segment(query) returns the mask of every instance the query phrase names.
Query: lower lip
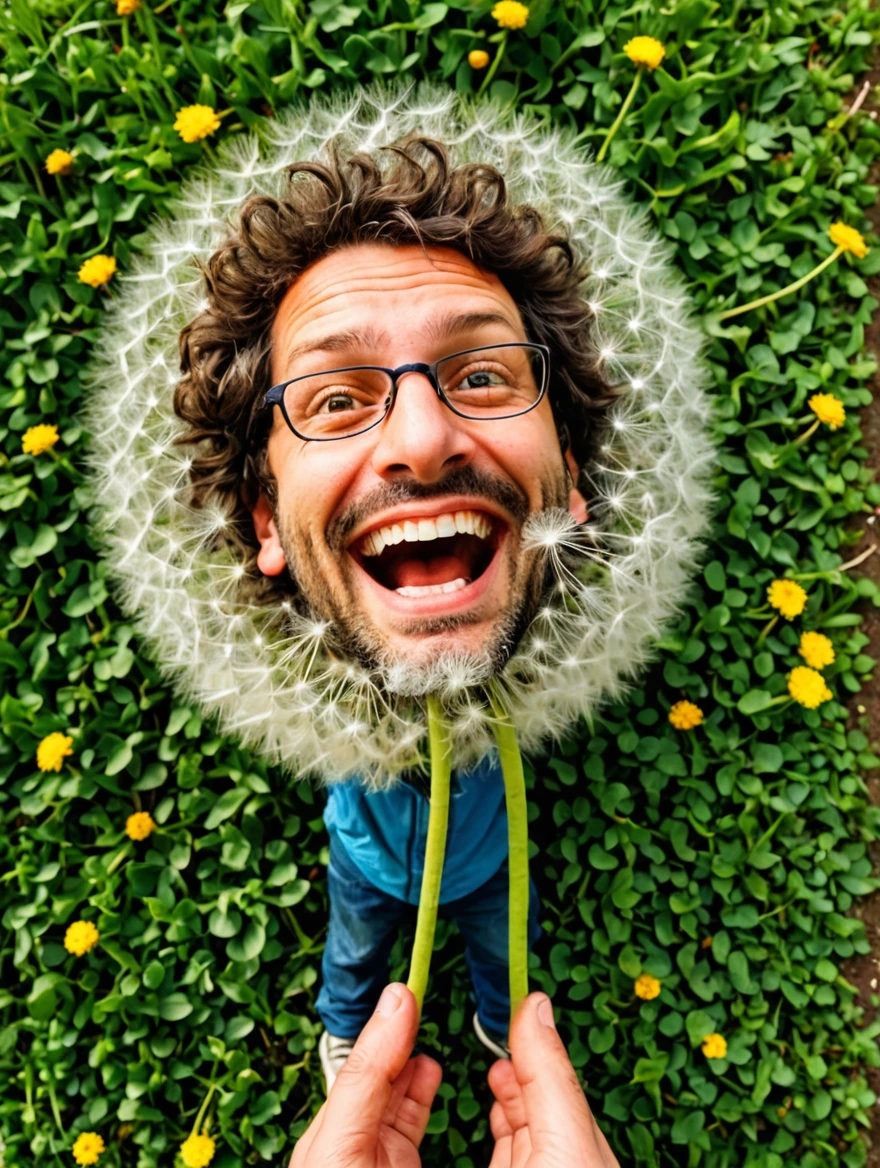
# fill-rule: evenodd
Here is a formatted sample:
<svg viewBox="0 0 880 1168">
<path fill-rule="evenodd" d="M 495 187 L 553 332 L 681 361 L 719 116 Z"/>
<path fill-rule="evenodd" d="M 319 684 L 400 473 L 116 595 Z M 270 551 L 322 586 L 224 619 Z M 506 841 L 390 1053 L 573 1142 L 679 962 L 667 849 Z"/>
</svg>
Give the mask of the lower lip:
<svg viewBox="0 0 880 1168">
<path fill-rule="evenodd" d="M 415 618 L 439 617 L 459 614 L 476 605 L 488 591 L 499 569 L 503 540 L 496 549 L 486 569 L 475 581 L 452 593 L 440 593 L 419 597 L 407 597 L 384 587 L 376 581 L 357 563 L 357 568 L 368 589 L 376 596 L 385 609 L 396 615 Z"/>
</svg>

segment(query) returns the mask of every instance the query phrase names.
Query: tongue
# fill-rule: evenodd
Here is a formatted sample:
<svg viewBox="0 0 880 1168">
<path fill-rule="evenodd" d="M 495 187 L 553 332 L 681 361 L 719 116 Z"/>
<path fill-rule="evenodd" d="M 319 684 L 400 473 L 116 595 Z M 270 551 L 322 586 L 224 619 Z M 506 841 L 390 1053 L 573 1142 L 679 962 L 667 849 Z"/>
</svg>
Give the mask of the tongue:
<svg viewBox="0 0 880 1168">
<path fill-rule="evenodd" d="M 426 559 L 414 558 L 402 559 L 393 565 L 390 575 L 389 585 L 393 590 L 402 587 L 440 585 L 460 578 L 471 579 L 471 564 L 461 557 L 451 554 Z"/>
</svg>

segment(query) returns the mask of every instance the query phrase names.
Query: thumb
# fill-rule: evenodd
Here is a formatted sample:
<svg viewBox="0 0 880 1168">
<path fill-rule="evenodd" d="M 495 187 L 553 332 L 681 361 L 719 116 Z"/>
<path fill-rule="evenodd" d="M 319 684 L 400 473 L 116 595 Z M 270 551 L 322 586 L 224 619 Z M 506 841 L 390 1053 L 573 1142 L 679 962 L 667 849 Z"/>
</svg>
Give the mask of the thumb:
<svg viewBox="0 0 880 1168">
<path fill-rule="evenodd" d="M 392 1096 L 392 1084 L 405 1067 L 413 1049 L 419 1022 L 419 1012 L 414 995 L 403 983 L 393 983 L 384 989 L 375 1010 L 341 1069 L 327 1100 L 323 1126 L 325 1131 L 335 1131 L 337 1140 L 346 1136 L 370 1138 L 374 1140 Z"/>
<path fill-rule="evenodd" d="M 526 998 L 517 1012 L 510 1030 L 509 1041 L 513 1069 L 521 1089 L 528 1127 L 534 1153 L 551 1153 L 562 1148 L 592 1149 L 595 1142 L 596 1130 L 585 1096 L 561 1039 L 556 1031 L 551 1000 L 544 993 L 533 993 Z"/>
</svg>

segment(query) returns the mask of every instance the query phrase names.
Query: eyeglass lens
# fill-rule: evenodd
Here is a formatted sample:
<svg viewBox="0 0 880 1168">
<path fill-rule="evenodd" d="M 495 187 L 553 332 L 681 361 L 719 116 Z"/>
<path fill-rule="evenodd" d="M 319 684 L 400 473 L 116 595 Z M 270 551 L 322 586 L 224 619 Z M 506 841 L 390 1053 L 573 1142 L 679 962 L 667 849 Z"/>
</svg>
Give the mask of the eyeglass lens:
<svg viewBox="0 0 880 1168">
<path fill-rule="evenodd" d="M 475 420 L 509 417 L 530 409 L 540 397 L 544 379 L 544 355 L 539 349 L 524 345 L 493 347 L 451 355 L 437 364 L 437 377 L 442 393 L 448 404 L 460 415 Z M 291 425 L 301 436 L 309 438 L 337 438 L 356 434 L 376 424 L 388 410 L 393 392 L 392 378 L 382 370 L 360 367 L 352 369 L 324 372 L 299 378 L 287 385 L 284 391 L 284 410 Z"/>
</svg>

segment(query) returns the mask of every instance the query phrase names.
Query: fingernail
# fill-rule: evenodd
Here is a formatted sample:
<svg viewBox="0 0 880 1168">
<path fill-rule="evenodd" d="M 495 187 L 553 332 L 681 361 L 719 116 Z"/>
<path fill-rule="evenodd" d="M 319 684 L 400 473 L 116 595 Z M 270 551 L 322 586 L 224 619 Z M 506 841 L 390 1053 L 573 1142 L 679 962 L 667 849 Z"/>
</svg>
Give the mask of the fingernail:
<svg viewBox="0 0 880 1168">
<path fill-rule="evenodd" d="M 396 987 L 391 984 L 384 989 L 382 994 L 376 1007 L 376 1013 L 386 1017 L 394 1014 L 400 1006 L 402 999 Z"/>
<path fill-rule="evenodd" d="M 537 1015 L 540 1022 L 544 1025 L 555 1029 L 555 1024 L 552 1003 L 549 997 L 545 997 L 538 1003 L 537 1010 Z"/>
</svg>

